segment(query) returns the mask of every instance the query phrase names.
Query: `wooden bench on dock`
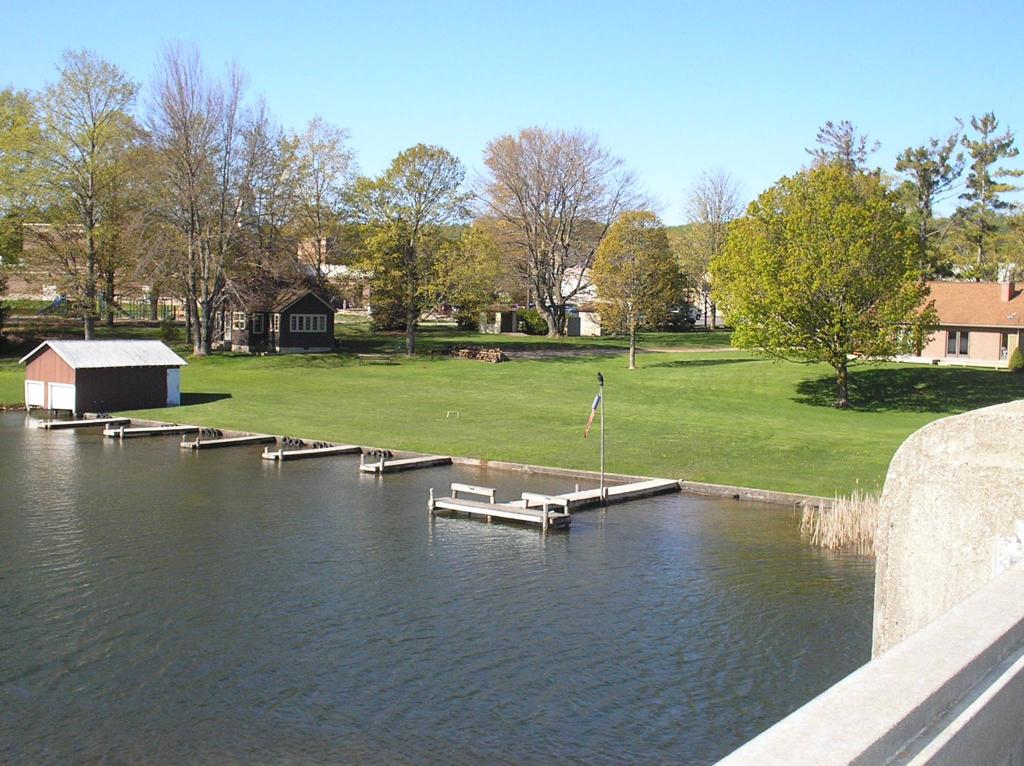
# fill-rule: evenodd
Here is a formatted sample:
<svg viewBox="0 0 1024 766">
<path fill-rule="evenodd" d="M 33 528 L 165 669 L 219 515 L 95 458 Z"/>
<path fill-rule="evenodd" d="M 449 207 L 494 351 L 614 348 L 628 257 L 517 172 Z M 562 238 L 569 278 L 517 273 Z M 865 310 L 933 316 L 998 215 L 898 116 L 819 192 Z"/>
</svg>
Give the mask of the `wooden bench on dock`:
<svg viewBox="0 0 1024 766">
<path fill-rule="evenodd" d="M 355 355 L 360 363 L 384 363 L 389 365 L 393 363 L 393 354 L 387 353 L 361 353 Z"/>
<path fill-rule="evenodd" d="M 487 497 L 489 503 L 494 504 L 495 502 L 496 491 L 494 488 L 458 483 L 451 483 L 450 488 L 452 499 L 458 499 L 458 492 L 468 494 Z"/>
<path fill-rule="evenodd" d="M 570 495 L 546 495 L 537 493 L 523 492 L 520 496 L 524 502 L 526 507 L 542 507 L 546 505 L 562 507 L 566 511 L 570 511 L 574 504 Z"/>
</svg>

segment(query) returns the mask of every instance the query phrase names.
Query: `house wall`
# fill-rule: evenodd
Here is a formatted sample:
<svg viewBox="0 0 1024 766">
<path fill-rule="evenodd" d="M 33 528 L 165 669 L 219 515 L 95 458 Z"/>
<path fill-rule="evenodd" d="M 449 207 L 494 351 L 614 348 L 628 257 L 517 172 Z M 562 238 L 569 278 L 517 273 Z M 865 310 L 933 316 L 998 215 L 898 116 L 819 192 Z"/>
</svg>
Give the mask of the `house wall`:
<svg viewBox="0 0 1024 766">
<path fill-rule="evenodd" d="M 964 359 L 964 357 L 947 356 L 947 343 L 950 332 L 966 331 L 970 334 L 967 360 L 983 362 L 1000 362 L 1000 351 L 1001 333 L 1009 332 L 1008 347 L 1008 354 L 1018 345 L 1018 331 L 1014 328 L 994 329 L 948 326 L 941 326 L 933 335 L 922 351 L 921 357 L 940 359 Z"/>
<path fill-rule="evenodd" d="M 35 358 L 26 365 L 25 374 L 25 380 L 43 381 L 44 385 L 44 408 L 50 408 L 48 383 L 75 384 L 76 378 L 75 371 L 55 352 L 51 349 L 47 348 Z"/>
<path fill-rule="evenodd" d="M 281 313 L 280 331 L 275 344 L 278 351 L 309 351 L 334 349 L 334 312 L 312 294 L 308 294 Z M 314 333 L 292 332 L 290 317 L 296 314 L 318 314 L 326 316 L 326 331 L 322 333 Z"/>
<path fill-rule="evenodd" d="M 167 367 L 139 367 L 135 368 L 103 368 L 78 370 L 76 388 L 76 412 L 107 412 L 117 410 L 165 407 L 167 402 Z"/>
</svg>

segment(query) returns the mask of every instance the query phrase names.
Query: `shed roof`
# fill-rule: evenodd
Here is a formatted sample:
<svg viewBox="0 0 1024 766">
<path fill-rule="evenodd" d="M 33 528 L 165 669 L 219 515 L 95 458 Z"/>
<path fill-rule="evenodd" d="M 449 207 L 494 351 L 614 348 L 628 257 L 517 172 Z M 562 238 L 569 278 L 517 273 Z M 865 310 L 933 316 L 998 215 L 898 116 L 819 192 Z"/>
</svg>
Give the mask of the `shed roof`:
<svg viewBox="0 0 1024 766">
<path fill-rule="evenodd" d="M 993 327 L 1024 327 L 1024 292 L 1011 283 L 1009 287 L 1009 300 L 1003 300 L 1003 292 L 1007 287 L 1006 283 L 980 282 L 953 282 L 929 281 L 930 297 L 934 302 L 940 325 Z"/>
<path fill-rule="evenodd" d="M 21 359 L 20 363 L 25 364 L 49 347 L 51 349 L 73 369 L 132 367 L 180 367 L 188 364 L 163 343 L 159 341 L 136 340 L 46 340 Z"/>
</svg>

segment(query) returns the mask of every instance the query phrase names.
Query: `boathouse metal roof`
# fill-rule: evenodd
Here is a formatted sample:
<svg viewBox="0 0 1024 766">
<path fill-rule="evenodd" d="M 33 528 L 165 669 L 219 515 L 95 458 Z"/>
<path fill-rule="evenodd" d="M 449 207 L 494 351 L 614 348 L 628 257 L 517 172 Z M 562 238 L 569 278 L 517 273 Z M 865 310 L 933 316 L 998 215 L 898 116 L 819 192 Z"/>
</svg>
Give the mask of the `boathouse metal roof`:
<svg viewBox="0 0 1024 766">
<path fill-rule="evenodd" d="M 180 367 L 188 364 L 162 342 L 153 340 L 46 340 L 19 361 L 25 364 L 47 348 L 51 349 L 73 369 L 136 367 Z"/>
</svg>

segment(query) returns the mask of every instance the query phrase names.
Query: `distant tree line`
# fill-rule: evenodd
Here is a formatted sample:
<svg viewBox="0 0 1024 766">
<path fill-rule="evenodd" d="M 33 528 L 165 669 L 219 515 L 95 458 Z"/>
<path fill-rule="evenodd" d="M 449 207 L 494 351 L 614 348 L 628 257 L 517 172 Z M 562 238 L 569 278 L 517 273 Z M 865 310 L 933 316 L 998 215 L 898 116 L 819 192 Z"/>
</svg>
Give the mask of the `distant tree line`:
<svg viewBox="0 0 1024 766">
<path fill-rule="evenodd" d="M 419 144 L 400 152 L 377 177 L 360 175 L 346 129 L 315 118 L 297 132 L 280 126 L 262 99 L 250 96 L 246 75 L 234 66 L 212 75 L 194 48 L 173 45 L 164 50 L 143 99 L 140 84 L 90 50 L 68 51 L 58 64 L 56 82 L 37 92 L 0 90 L 0 253 L 6 266 L 44 273 L 62 291 L 89 339 L 100 321 L 111 323 L 126 285 L 146 285 L 155 309 L 157 297 L 172 296 L 183 303 L 194 354 L 210 353 L 215 341 L 216 317 L 235 284 L 288 284 L 303 280 L 336 290 L 337 265 L 369 288 L 373 320 L 379 327 L 404 331 L 408 354 L 415 351 L 417 324 L 438 306 L 452 307 L 467 325 L 493 304 L 512 303 L 536 308 L 552 336 L 563 335 L 573 306 L 591 299 L 597 285 L 605 329 L 635 337 L 638 329 L 654 326 L 690 299 L 714 329 L 720 297 L 727 295 L 736 318 L 736 298 L 720 280 L 740 277 L 735 269 L 715 266 L 752 233 L 745 221 L 766 210 L 755 202 L 743 215 L 742 192 L 727 171 L 703 173 L 686 194 L 687 226 L 667 232 L 624 163 L 585 131 L 530 128 L 497 137 L 484 148 L 482 177 L 468 184 L 463 163 L 443 147 Z M 914 234 L 914 275 L 987 279 L 1017 275 L 1024 236 L 1024 218 L 1005 198 L 1019 172 L 1000 164 L 1017 156 L 1013 135 L 990 112 L 899 155 L 892 173 L 868 165 L 878 145 L 847 121 L 825 123 L 810 150 L 812 166 L 797 173 L 827 199 L 838 179 L 825 184 L 812 172 L 826 166 L 857 180 L 843 195 L 869 207 L 880 192 Z M 936 211 L 954 198 L 959 205 L 946 217 Z"/>
</svg>

